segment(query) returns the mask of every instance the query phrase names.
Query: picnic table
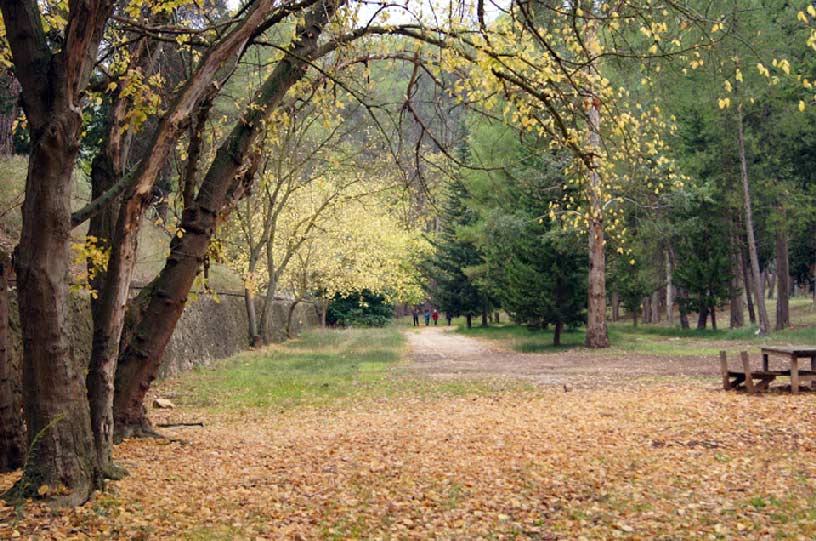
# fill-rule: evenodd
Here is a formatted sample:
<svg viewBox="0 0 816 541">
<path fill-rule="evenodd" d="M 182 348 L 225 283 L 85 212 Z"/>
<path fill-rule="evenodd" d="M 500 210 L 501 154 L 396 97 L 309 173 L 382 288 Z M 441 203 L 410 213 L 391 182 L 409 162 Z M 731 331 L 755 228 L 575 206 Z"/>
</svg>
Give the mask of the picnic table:
<svg viewBox="0 0 816 541">
<path fill-rule="evenodd" d="M 741 352 L 743 372 L 728 370 L 726 352 L 721 351 L 720 356 L 721 369 L 724 387 L 726 390 L 739 388 L 744 385 L 745 389 L 750 393 L 760 392 L 768 389 L 770 383 L 780 377 L 789 377 L 791 382 L 791 393 L 798 393 L 800 389 L 800 383 L 804 380 L 809 380 L 812 388 L 816 389 L 816 346 L 769 346 L 761 348 L 762 360 L 762 370 L 758 371 L 751 370 L 747 352 Z M 789 369 L 775 370 L 770 370 L 770 355 L 785 357 L 789 363 Z M 799 359 L 810 359 L 810 370 L 802 370 L 799 366 Z"/>
</svg>

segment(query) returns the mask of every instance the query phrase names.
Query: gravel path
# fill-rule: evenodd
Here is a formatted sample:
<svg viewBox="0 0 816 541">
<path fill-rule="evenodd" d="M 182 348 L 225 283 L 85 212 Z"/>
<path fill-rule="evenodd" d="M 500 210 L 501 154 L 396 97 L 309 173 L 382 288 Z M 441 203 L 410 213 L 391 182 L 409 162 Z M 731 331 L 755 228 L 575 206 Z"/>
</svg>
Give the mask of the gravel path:
<svg viewBox="0 0 816 541">
<path fill-rule="evenodd" d="M 468 337 L 442 327 L 424 327 L 417 331 L 407 331 L 406 335 L 411 349 L 412 368 L 417 372 L 432 377 L 444 378 L 459 377 L 507 377 L 528 379 L 540 384 L 575 384 L 583 386 L 602 384 L 619 384 L 630 380 L 634 377 L 699 376 L 719 376 L 718 359 L 698 356 L 661 356 L 626 353 L 618 349 L 600 350 L 576 349 L 550 353 L 520 353 L 502 348 L 498 342 Z"/>
</svg>

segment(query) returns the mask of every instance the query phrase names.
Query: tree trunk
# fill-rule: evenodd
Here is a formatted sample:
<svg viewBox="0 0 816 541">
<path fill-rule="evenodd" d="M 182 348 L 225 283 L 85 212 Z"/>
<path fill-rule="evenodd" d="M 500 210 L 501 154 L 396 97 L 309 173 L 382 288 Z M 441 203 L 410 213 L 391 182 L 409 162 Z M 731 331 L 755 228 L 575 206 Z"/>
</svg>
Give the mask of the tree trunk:
<svg viewBox="0 0 816 541">
<path fill-rule="evenodd" d="M 193 206 L 184 210 L 181 226 L 184 234 L 171 242 L 171 253 L 159 275 L 145 315 L 133 333 L 127 348 L 120 357 L 116 378 L 114 409 L 117 437 L 139 436 L 151 432 L 142 402 L 146 393 L 157 374 L 163 353 L 186 303 L 188 294 L 207 252 L 217 221 L 225 218 L 231 206 L 246 194 L 254 179 L 257 162 L 255 143 L 263 126 L 290 88 L 304 76 L 309 63 L 317 48 L 317 41 L 325 25 L 338 7 L 337 3 L 321 2 L 307 13 L 303 25 L 298 27 L 290 55 L 279 62 L 264 82 L 245 112 L 243 121 L 236 125 L 219 148 L 204 178 Z"/>
<path fill-rule="evenodd" d="M 14 150 L 13 137 L 13 125 L 19 114 L 18 105 L 21 87 L 16 78 L 9 71 L 7 73 L 0 75 L 0 156 L 7 156 L 12 154 Z"/>
<path fill-rule="evenodd" d="M 660 290 L 653 292 L 651 300 L 651 323 L 660 323 Z"/>
<path fill-rule="evenodd" d="M 716 331 L 717 330 L 716 315 L 716 308 L 717 307 L 713 306 L 709 308 L 711 318 L 712 328 L 712 329 Z"/>
<path fill-rule="evenodd" d="M 472 316 L 471 314 L 467 314 L 466 317 L 466 325 L 468 329 L 471 329 L 472 327 Z"/>
<path fill-rule="evenodd" d="M 249 342 L 251 347 L 258 347 L 260 344 L 260 337 L 258 332 L 255 301 L 255 297 L 254 294 L 250 288 L 244 287 L 244 294 L 245 306 L 248 319 L 248 334 Z"/>
<path fill-rule="evenodd" d="M 298 304 L 301 302 L 301 299 L 295 299 L 290 303 L 287 314 L 286 327 L 285 332 L 288 339 L 294 338 L 294 333 L 292 325 L 292 320 Z"/>
<path fill-rule="evenodd" d="M 744 326 L 744 309 L 742 299 L 742 290 L 740 286 L 740 278 L 742 274 L 740 251 L 734 251 L 732 259 L 733 269 L 733 276 L 729 285 L 730 301 L 730 328 L 740 328 Z M 737 246 L 737 241 L 732 236 L 732 245 Z"/>
<path fill-rule="evenodd" d="M 778 288 L 776 318 L 776 330 L 783 330 L 790 326 L 789 303 L 789 256 L 787 232 L 783 223 L 777 233 L 776 238 L 777 284 Z"/>
<path fill-rule="evenodd" d="M 77 152 L 81 118 L 79 114 L 71 111 L 56 113 L 42 131 L 32 129 L 32 144 L 23 210 L 23 229 L 16 255 L 19 307 L 24 346 L 23 395 L 31 456 L 21 486 L 33 493 L 42 485 L 67 487 L 68 495 L 56 497 L 56 502 L 75 505 L 85 502 L 96 485 L 95 459 L 88 401 L 85 384 L 85 366 L 80 366 L 72 359 L 68 315 L 72 172 Z"/>
<path fill-rule="evenodd" d="M 648 324 L 652 323 L 651 317 L 652 315 L 651 296 L 646 296 L 642 301 L 642 314 L 641 319 L 644 324 Z"/>
<path fill-rule="evenodd" d="M 632 310 L 631 317 L 632 315 L 633 327 L 637 327 L 638 325 L 638 310 L 636 309 L 634 310 Z"/>
<path fill-rule="evenodd" d="M 699 308 L 698 315 L 697 330 L 701 330 L 705 329 L 707 325 L 708 311 L 708 307 L 701 303 Z"/>
<path fill-rule="evenodd" d="M 561 336 L 563 323 L 559 321 L 555 323 L 553 341 L 553 345 L 557 347 L 561 345 Z"/>
<path fill-rule="evenodd" d="M 666 250 L 665 255 L 666 281 L 666 297 L 665 301 L 666 305 L 666 317 L 669 325 L 673 325 L 673 311 L 674 299 L 673 280 L 672 259 L 670 254 L 670 250 Z"/>
<path fill-rule="evenodd" d="M 619 294 L 617 290 L 613 290 L 610 296 L 611 298 L 611 313 L 612 321 L 615 322 L 620 319 L 620 303 Z"/>
<path fill-rule="evenodd" d="M 741 268 L 749 318 L 749 322 L 752 324 L 756 324 L 756 317 L 754 307 L 752 291 L 754 291 L 751 275 L 749 269 L 749 265 L 747 256 L 744 249 L 740 249 Z"/>
<path fill-rule="evenodd" d="M 741 168 L 741 176 L 743 192 L 745 224 L 748 244 L 748 248 L 755 291 L 755 299 L 759 317 L 759 331 L 761 335 L 767 335 L 769 328 L 768 318 L 760 278 L 760 269 L 754 230 L 750 191 L 745 148 L 744 131 L 742 110 L 741 105 L 737 107 L 738 145 Z"/>
<path fill-rule="evenodd" d="M 488 327 L 489 325 L 489 313 L 488 308 L 486 304 L 483 304 L 482 309 L 481 320 L 482 318 L 481 325 L 483 327 Z"/>
<path fill-rule="evenodd" d="M 9 329 L 9 307 L 8 280 L 11 270 L 8 254 L 2 253 L 0 257 L 0 473 L 12 471 L 23 466 L 26 449 L 26 434 L 23 419 L 22 394 L 22 377 L 20 363 L 11 355 L 11 349 Z"/>
<path fill-rule="evenodd" d="M 604 233 L 601 187 L 601 181 L 597 169 L 590 171 L 589 192 L 590 207 L 589 246 L 588 303 L 586 341 L 586 347 L 593 348 L 604 348 L 609 347 L 609 343 L 606 316 L 606 301 Z M 600 136 L 598 132 L 600 121 L 599 104 L 593 102 L 589 108 L 589 114 L 591 129 L 591 148 L 600 148 Z"/>
<path fill-rule="evenodd" d="M 774 291 L 778 273 L 778 268 L 776 273 L 769 270 L 766 274 L 767 294 L 768 299 L 774 299 Z"/>
</svg>

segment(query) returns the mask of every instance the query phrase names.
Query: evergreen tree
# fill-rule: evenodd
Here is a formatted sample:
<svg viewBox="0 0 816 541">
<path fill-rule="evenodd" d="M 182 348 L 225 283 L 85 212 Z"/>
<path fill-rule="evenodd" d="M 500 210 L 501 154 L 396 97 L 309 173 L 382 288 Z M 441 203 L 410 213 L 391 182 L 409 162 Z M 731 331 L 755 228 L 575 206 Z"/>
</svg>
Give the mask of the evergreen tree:
<svg viewBox="0 0 816 541">
<path fill-rule="evenodd" d="M 440 220 L 440 228 L 437 236 L 430 241 L 435 249 L 432 258 L 425 262 L 423 270 L 427 278 L 427 291 L 432 302 L 442 310 L 454 317 L 466 316 L 468 329 L 472 326 L 472 316 L 485 312 L 488 308 L 489 299 L 485 291 L 476 284 L 474 279 L 468 276 L 467 270 L 480 266 L 483 262 L 481 253 L 473 242 L 462 237 L 461 232 L 464 227 L 471 225 L 476 222 L 476 214 L 465 205 L 468 197 L 467 188 L 459 177 L 451 183 Z"/>
</svg>

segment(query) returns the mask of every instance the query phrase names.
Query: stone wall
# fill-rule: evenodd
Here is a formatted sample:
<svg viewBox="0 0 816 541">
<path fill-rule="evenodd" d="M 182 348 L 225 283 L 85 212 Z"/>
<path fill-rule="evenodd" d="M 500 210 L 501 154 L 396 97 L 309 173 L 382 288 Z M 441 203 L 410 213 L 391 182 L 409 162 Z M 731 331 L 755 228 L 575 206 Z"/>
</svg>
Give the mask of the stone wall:
<svg viewBox="0 0 816 541">
<path fill-rule="evenodd" d="M 164 378 L 235 354 L 248 348 L 248 324 L 243 297 L 222 294 L 216 302 L 212 297 L 203 295 L 190 301 L 178 323 L 165 352 L 159 377 Z M 73 354 L 78 363 L 87 363 L 90 356 L 92 333 L 92 324 L 89 300 L 84 294 L 73 296 L 70 308 L 71 331 Z M 269 325 L 270 336 L 277 341 L 285 340 L 285 326 L 290 302 L 283 299 L 274 303 Z M 303 302 L 296 307 L 293 322 L 294 331 L 298 333 L 305 329 L 320 324 L 314 305 Z M 12 337 L 12 355 L 19 359 L 22 354 L 22 342 L 16 303 L 12 296 L 10 310 L 10 329 Z"/>
</svg>

